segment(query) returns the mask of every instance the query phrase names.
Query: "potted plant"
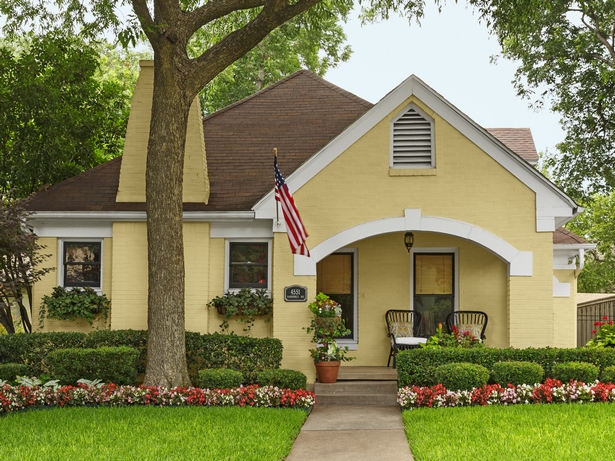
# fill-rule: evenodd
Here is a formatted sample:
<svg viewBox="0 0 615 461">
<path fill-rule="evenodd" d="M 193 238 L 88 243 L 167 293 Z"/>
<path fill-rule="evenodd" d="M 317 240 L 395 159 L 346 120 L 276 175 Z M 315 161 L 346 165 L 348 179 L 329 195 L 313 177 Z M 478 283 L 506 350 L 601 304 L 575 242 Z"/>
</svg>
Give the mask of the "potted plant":
<svg viewBox="0 0 615 461">
<path fill-rule="evenodd" d="M 349 361 L 353 358 L 347 356 L 348 347 L 340 347 L 335 339 L 347 335 L 351 332 L 345 326 L 344 320 L 341 316 L 342 312 L 341 305 L 322 293 L 318 293 L 314 301 L 307 306 L 314 315 L 309 327 L 305 328 L 308 334 L 312 334 L 312 342 L 317 345 L 309 351 L 314 361 L 319 383 L 332 383 L 336 382 L 341 361 Z"/>
<path fill-rule="evenodd" d="M 62 286 L 58 286 L 53 289 L 52 295 L 43 297 L 39 313 L 40 325 L 42 329 L 44 318 L 60 320 L 76 320 L 81 318 L 86 319 L 91 326 L 97 314 L 102 314 L 106 322 L 110 306 L 110 300 L 103 294 L 99 295 L 92 287 L 80 288 L 72 288 L 68 289 Z"/>
<path fill-rule="evenodd" d="M 207 307 L 216 309 L 219 314 L 224 316 L 223 322 L 220 326 L 223 332 L 229 330 L 229 325 L 228 321 L 232 316 L 237 316 L 236 320 L 245 325 L 244 331 L 248 332 L 254 324 L 255 316 L 268 316 L 272 313 L 273 309 L 273 300 L 264 289 L 253 290 L 245 287 L 236 292 L 227 291 L 224 295 L 214 297 L 207 305 Z M 269 316 L 264 321 L 270 320 Z"/>
</svg>

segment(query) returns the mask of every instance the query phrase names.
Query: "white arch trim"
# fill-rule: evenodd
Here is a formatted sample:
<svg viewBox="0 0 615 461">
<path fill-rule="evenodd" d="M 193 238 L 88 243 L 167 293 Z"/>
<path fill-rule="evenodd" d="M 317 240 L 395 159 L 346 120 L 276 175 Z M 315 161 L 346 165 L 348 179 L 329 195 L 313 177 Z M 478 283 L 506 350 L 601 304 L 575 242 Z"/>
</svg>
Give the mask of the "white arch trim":
<svg viewBox="0 0 615 461">
<path fill-rule="evenodd" d="M 456 236 L 472 241 L 492 252 L 508 264 L 508 275 L 513 276 L 532 276 L 532 252 L 520 251 L 504 240 L 494 234 L 472 224 L 448 218 L 421 216 L 421 209 L 406 209 L 403 217 L 389 218 L 364 223 L 345 230 L 320 243 L 310 251 L 311 257 L 295 255 L 294 260 L 294 275 L 316 275 L 316 263 L 328 255 L 339 249 L 347 246 L 353 242 L 377 235 L 395 232 L 417 231 L 432 232 Z"/>
</svg>

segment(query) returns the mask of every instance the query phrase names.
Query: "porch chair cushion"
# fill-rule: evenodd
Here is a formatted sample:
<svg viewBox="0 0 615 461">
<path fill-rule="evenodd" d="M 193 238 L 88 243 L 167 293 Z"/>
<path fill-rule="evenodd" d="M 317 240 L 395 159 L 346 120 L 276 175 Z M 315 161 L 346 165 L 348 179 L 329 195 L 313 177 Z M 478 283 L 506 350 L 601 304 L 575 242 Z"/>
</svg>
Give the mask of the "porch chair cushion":
<svg viewBox="0 0 615 461">
<path fill-rule="evenodd" d="M 413 337 L 413 322 L 392 322 L 389 326 L 389 331 L 391 335 L 397 338 L 408 337 Z"/>
</svg>

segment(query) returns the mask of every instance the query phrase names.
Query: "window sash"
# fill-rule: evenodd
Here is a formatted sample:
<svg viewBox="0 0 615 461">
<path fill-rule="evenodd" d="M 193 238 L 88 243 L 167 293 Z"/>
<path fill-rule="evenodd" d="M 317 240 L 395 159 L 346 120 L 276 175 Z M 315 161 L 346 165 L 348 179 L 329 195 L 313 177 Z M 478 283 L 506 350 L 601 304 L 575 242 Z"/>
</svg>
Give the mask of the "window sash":
<svg viewBox="0 0 615 461">
<path fill-rule="evenodd" d="M 102 242 L 95 242 L 87 241 L 83 242 L 75 241 L 64 241 L 62 246 L 63 282 L 63 286 L 68 287 L 87 287 L 100 288 L 102 276 L 101 270 L 102 264 Z"/>
<path fill-rule="evenodd" d="M 229 242 L 229 288 L 251 288 L 268 289 L 268 284 L 269 260 L 268 242 Z M 251 249 L 252 254 L 248 254 Z"/>
</svg>

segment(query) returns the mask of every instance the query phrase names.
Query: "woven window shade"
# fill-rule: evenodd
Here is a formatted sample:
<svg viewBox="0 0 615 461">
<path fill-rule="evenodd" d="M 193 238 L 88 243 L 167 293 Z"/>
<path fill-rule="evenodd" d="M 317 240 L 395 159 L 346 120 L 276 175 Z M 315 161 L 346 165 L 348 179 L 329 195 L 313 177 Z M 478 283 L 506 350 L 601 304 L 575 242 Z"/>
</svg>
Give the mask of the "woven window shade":
<svg viewBox="0 0 615 461">
<path fill-rule="evenodd" d="M 317 264 L 317 292 L 341 294 L 352 294 L 352 254 L 335 254 L 327 257 Z"/>
<path fill-rule="evenodd" d="M 415 294 L 432 294 L 436 295 L 441 294 L 453 294 L 453 255 L 446 254 L 440 255 L 425 255 L 417 254 L 415 260 Z"/>
</svg>

